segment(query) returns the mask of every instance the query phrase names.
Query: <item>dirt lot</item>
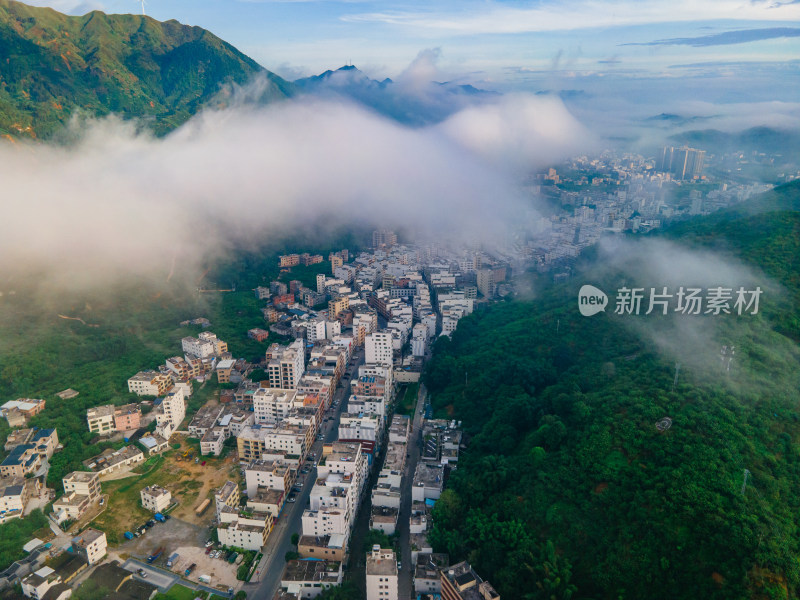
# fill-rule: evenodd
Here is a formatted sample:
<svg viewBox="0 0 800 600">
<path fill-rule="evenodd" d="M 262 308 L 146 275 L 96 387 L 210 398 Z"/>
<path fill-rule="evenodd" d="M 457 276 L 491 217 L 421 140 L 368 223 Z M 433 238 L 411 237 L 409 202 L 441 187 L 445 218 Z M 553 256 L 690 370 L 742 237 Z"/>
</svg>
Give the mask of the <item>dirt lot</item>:
<svg viewBox="0 0 800 600">
<path fill-rule="evenodd" d="M 205 548 L 194 546 L 178 547 L 176 551 L 181 556 L 172 570 L 182 575 L 185 569 L 194 562 L 198 566 L 188 579 L 197 582 L 200 575 L 209 575 L 211 579 L 210 586 L 219 586 L 236 587 L 240 582 L 236 579 L 237 565 L 229 564 L 222 558 L 213 559 L 205 554 Z"/>
<path fill-rule="evenodd" d="M 152 565 L 166 569 L 166 562 L 170 555 L 176 552 L 181 556 L 170 570 L 181 576 L 190 564 L 196 563 L 197 567 L 188 579 L 199 582 L 198 577 L 203 574 L 211 576 L 211 586 L 237 587 L 236 573 L 238 566 L 229 564 L 222 559 L 213 559 L 205 554 L 205 543 L 209 538 L 209 529 L 185 522 L 177 518 L 172 518 L 165 523 L 155 525 L 142 537 L 120 544 L 116 549 L 116 554 L 123 558 L 131 556 L 144 559 L 159 548 L 165 548 L 162 554 Z"/>
<path fill-rule="evenodd" d="M 200 457 L 207 462 L 205 466 L 183 458 L 183 453 L 187 451 L 197 457 L 199 446 L 188 443 L 180 436 L 173 436 L 171 444 L 181 443 L 180 450 L 171 449 L 150 466 L 146 473 L 132 473 L 126 478 L 102 483 L 103 493 L 108 495 L 108 506 L 95 520 L 93 524 L 107 533 L 110 546 L 124 542 L 123 533 L 141 525 L 153 516 L 142 508 L 140 501 L 140 490 L 146 486 L 156 484 L 166 488 L 171 492 L 178 505 L 170 514 L 174 518 L 193 525 L 208 527 L 213 519 L 214 510 L 212 505 L 199 518 L 195 513 L 196 507 L 206 498 L 212 498 L 213 491 L 230 479 L 240 482 L 241 474 L 233 455 L 226 458 Z"/>
</svg>

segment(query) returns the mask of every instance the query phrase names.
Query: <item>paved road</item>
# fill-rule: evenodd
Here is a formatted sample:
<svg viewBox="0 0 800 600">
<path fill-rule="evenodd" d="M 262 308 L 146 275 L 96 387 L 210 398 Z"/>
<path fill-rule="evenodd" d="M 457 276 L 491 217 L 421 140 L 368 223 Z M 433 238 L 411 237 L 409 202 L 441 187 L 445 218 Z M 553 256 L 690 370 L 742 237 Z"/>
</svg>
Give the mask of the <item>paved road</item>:
<svg viewBox="0 0 800 600">
<path fill-rule="evenodd" d="M 137 574 L 133 575 L 135 579 L 140 579 L 158 587 L 160 591 L 164 592 L 170 588 L 173 584 L 181 582 L 181 578 L 172 573 L 168 573 L 152 565 L 133 559 L 128 559 L 122 564 L 122 568 L 135 573 L 141 568 L 147 573 L 147 578 L 142 578 Z"/>
<path fill-rule="evenodd" d="M 409 438 L 408 449 L 409 458 L 407 460 L 401 484 L 401 503 L 398 515 L 398 523 L 400 550 L 400 560 L 402 567 L 399 572 L 398 585 L 398 600 L 407 600 L 412 599 L 414 566 L 411 560 L 410 529 L 410 518 L 412 499 L 412 484 L 415 471 L 420 455 L 422 423 L 426 392 L 424 385 L 420 384 L 417 401 L 412 423 L 412 432 Z"/>
<path fill-rule="evenodd" d="M 297 499 L 295 503 L 286 503 L 275 527 L 268 537 L 263 557 L 250 583 L 243 585 L 242 589 L 246 591 L 249 597 L 271 599 L 280 585 L 280 580 L 285 564 L 285 553 L 296 548 L 291 543 L 292 533 L 302 533 L 301 517 L 304 510 L 308 505 L 311 489 L 316 478 L 316 467 L 308 474 L 299 476 L 297 481 L 303 483 L 302 491 L 296 495 Z M 333 416 L 332 420 L 323 422 L 321 429 L 324 437 L 324 441 L 315 441 L 311 451 L 316 453 L 316 462 L 320 458 L 323 444 L 338 440 L 338 427 L 339 419 L 350 393 L 350 379 L 357 374 L 358 366 L 364 363 L 364 348 L 359 348 L 355 352 L 347 369 L 352 377 L 342 376 L 343 385 L 338 387 L 334 395 L 334 401 L 338 401 L 338 406 L 329 410 L 326 416 Z"/>
</svg>

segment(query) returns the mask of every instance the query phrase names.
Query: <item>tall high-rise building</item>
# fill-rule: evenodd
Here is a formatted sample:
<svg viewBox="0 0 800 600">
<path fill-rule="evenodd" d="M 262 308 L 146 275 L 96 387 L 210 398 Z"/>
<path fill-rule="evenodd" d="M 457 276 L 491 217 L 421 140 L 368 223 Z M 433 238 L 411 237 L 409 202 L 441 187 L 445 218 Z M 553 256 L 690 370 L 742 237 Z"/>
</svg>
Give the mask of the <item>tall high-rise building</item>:
<svg viewBox="0 0 800 600">
<path fill-rule="evenodd" d="M 685 146 L 678 148 L 666 146 L 662 150 L 657 161 L 656 167 L 659 171 L 672 173 L 675 179 L 693 179 L 700 176 L 704 167 L 705 151 L 691 148 Z"/>
<path fill-rule="evenodd" d="M 397 245 L 397 236 L 395 232 L 383 229 L 385 230 L 375 230 L 373 233 L 373 248 L 388 248 Z"/>
</svg>

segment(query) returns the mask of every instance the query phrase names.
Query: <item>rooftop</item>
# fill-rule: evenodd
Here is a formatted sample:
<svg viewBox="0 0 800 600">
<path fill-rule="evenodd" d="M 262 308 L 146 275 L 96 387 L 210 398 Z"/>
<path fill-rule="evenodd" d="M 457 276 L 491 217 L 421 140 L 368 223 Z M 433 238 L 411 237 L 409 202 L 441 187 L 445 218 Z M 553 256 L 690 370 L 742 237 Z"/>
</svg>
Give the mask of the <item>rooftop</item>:
<svg viewBox="0 0 800 600">
<path fill-rule="evenodd" d="M 100 538 L 105 536 L 105 533 L 93 528 L 88 528 L 72 539 L 72 543 L 77 546 L 82 547 L 87 546 Z"/>
<path fill-rule="evenodd" d="M 341 563 L 336 561 L 306 560 L 291 560 L 286 565 L 282 578 L 282 582 L 307 582 L 330 583 L 338 583 L 341 572 Z"/>
<path fill-rule="evenodd" d="M 397 576 L 397 559 L 393 550 L 389 549 L 374 549 L 366 556 L 366 572 L 367 576 L 373 575 L 382 576 Z"/>
</svg>

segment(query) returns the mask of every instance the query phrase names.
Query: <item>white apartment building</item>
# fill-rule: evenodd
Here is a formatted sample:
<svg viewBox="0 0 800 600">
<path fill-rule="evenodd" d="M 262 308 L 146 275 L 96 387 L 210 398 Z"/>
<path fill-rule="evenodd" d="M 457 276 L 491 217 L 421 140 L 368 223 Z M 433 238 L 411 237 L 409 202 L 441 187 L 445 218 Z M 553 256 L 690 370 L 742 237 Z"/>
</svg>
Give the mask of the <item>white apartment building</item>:
<svg viewBox="0 0 800 600">
<path fill-rule="evenodd" d="M 164 488 L 156 485 L 143 488 L 140 493 L 142 505 L 145 509 L 154 513 L 158 513 L 164 511 L 170 505 L 172 497 L 170 492 Z"/>
<path fill-rule="evenodd" d="M 393 349 L 392 334 L 389 332 L 375 332 L 366 336 L 365 341 L 365 359 L 366 363 L 375 363 L 392 366 L 393 362 Z"/>
<path fill-rule="evenodd" d="M 259 487 L 266 488 L 272 490 L 279 490 L 287 493 L 294 484 L 297 474 L 297 469 L 284 461 L 278 460 L 255 460 L 246 467 L 245 472 L 245 484 L 248 497 L 253 498 L 257 493 Z"/>
<path fill-rule="evenodd" d="M 201 340 L 201 339 L 189 336 L 181 339 L 183 353 L 202 358 L 209 358 L 214 356 L 214 344 L 210 341 Z"/>
<path fill-rule="evenodd" d="M 165 396 L 161 404 L 156 410 L 156 433 L 168 440 L 172 434 L 180 425 L 185 418 L 186 412 L 183 389 L 175 387 Z"/>
<path fill-rule="evenodd" d="M 379 441 L 383 420 L 378 414 L 353 414 L 345 413 L 341 415 L 338 431 L 338 438 L 341 440 L 352 440 Z"/>
<path fill-rule="evenodd" d="M 311 343 L 313 343 L 326 338 L 326 320 L 320 317 L 310 319 L 304 323 L 306 330 L 306 340 Z"/>
<path fill-rule="evenodd" d="M 157 371 L 148 370 L 140 372 L 128 379 L 128 386 L 129 392 L 142 396 L 158 396 L 165 393 L 173 384 L 172 380 L 167 374 L 163 374 Z"/>
<path fill-rule="evenodd" d="M 296 389 L 266 388 L 260 388 L 253 395 L 253 406 L 255 422 L 259 424 L 274 424 L 286 418 L 292 410 L 297 393 Z"/>
<path fill-rule="evenodd" d="M 266 354 L 267 366 L 266 370 L 270 381 L 270 387 L 288 389 L 296 388 L 299 380 L 305 371 L 305 352 L 303 340 L 296 340 L 287 346 L 282 346 L 274 343 L 268 350 Z"/>
<path fill-rule="evenodd" d="M 72 539 L 72 546 L 74 551 L 85 559 L 90 566 L 100 562 L 106 554 L 107 548 L 107 542 L 106 533 L 92 528 L 88 528 Z"/>
<path fill-rule="evenodd" d="M 335 442 L 324 447 L 323 458 L 317 469 L 317 481 L 310 494 L 310 508 L 304 511 L 302 519 L 303 535 L 317 536 L 338 534 L 343 536 L 346 545 L 358 508 L 367 473 L 367 461 L 359 443 Z"/>
<path fill-rule="evenodd" d="M 367 600 L 398 600 L 398 578 L 397 559 L 393 549 L 382 549 L 378 546 L 374 546 L 372 551 L 367 555 L 366 564 L 366 578 Z"/>
</svg>

